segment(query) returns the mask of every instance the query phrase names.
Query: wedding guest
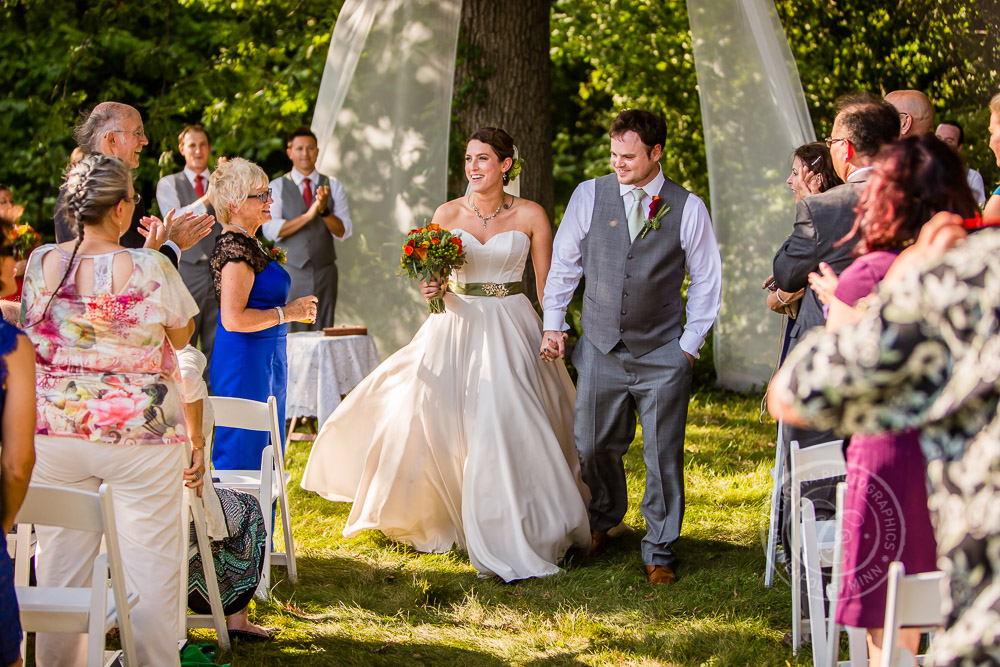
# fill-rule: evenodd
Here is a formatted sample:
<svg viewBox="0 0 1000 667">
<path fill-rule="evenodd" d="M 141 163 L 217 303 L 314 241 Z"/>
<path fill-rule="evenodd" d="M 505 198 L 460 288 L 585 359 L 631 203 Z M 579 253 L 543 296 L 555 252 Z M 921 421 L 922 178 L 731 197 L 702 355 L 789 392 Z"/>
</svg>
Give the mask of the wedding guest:
<svg viewBox="0 0 1000 667">
<path fill-rule="evenodd" d="M 542 324 L 522 289 L 522 274 L 529 254 L 535 269 L 540 300 L 551 257 L 551 228 L 544 210 L 537 204 L 505 193 L 515 162 L 514 140 L 500 128 L 484 128 L 473 133 L 466 144 L 465 172 L 471 186 L 470 194 L 440 205 L 432 222 L 460 236 L 467 263 L 455 271 L 444 299 L 446 312 L 430 315 L 409 344 L 393 354 L 352 391 L 325 423 L 312 449 L 301 486 L 333 501 L 354 501 L 343 533 L 348 537 L 372 528 L 424 552 L 446 552 L 458 545 L 481 574 L 509 581 L 556 574 L 568 547 L 588 545 L 587 491 L 580 478 L 579 457 L 573 445 L 573 385 L 562 363 L 552 366 L 541 361 L 536 349 Z M 435 281 L 422 285 L 424 298 L 434 298 L 442 286 Z"/>
<path fill-rule="evenodd" d="M 138 169 L 140 153 L 148 143 L 141 116 L 135 108 L 118 102 L 107 101 L 97 105 L 74 127 L 73 134 L 84 154 L 101 154 L 119 158 L 131 169 Z M 176 267 L 182 251 L 190 248 L 211 231 L 213 221 L 209 215 L 193 215 L 173 216 L 166 215 L 163 222 L 168 238 L 162 245 L 161 249 Z M 140 197 L 134 206 L 133 217 L 127 230 L 122 237 L 122 246 L 130 248 L 139 248 L 144 246 L 145 229 L 154 218 L 147 216 Z M 56 242 L 63 243 L 71 241 L 76 233 L 75 221 L 68 215 L 65 200 L 59 196 L 56 202 L 54 218 Z"/>
<path fill-rule="evenodd" d="M 928 499 L 938 547 L 936 565 L 950 577 L 946 630 L 933 634 L 933 665 L 983 665 L 1000 663 L 1000 636 L 996 631 L 1000 605 L 996 593 L 1000 585 L 1000 570 L 996 562 L 1000 539 L 1000 485 L 996 472 L 1000 451 L 1000 386 L 997 382 L 997 350 L 1000 344 L 997 316 L 1000 305 L 1000 231 L 988 228 L 976 234 L 974 242 L 963 242 L 962 216 L 941 212 L 924 225 L 916 242 L 898 256 L 860 322 L 833 332 L 819 330 L 810 334 L 792 353 L 770 386 L 768 397 L 771 412 L 776 418 L 842 433 L 873 433 L 910 428 L 921 428 L 920 444 L 927 461 Z M 918 476 L 907 480 L 911 487 L 921 482 Z"/>
<path fill-rule="evenodd" d="M 316 297 L 309 295 L 289 301 L 290 277 L 274 255 L 264 250 L 255 235 L 261 226 L 270 220 L 271 192 L 266 175 L 258 165 L 241 158 L 233 158 L 218 164 L 210 179 L 209 199 L 223 227 L 210 259 L 215 295 L 220 305 L 214 350 L 210 367 L 210 380 L 215 395 L 265 401 L 272 395 L 276 397 L 281 427 L 283 433 L 287 375 L 286 343 L 287 323 L 300 320 L 315 321 L 317 312 Z M 221 427 L 216 431 L 214 463 L 218 469 L 259 469 L 262 449 L 269 444 L 269 434 Z"/>
<path fill-rule="evenodd" d="M 1000 168 L 1000 92 L 991 99 L 989 106 L 990 115 L 989 128 L 990 134 L 989 145 L 995 156 L 997 165 Z M 985 218 L 991 218 L 1000 216 L 1000 185 L 993 192 L 986 204 L 984 208 L 983 214 Z"/>
<path fill-rule="evenodd" d="M 184 170 L 161 178 L 156 189 L 157 204 L 162 215 L 172 210 L 180 213 L 206 196 L 211 172 L 208 167 L 212 146 L 208 132 L 201 125 L 187 125 L 178 136 L 179 151 L 185 160 Z M 181 255 L 178 268 L 185 284 L 199 306 L 199 312 L 195 317 L 195 331 L 191 343 L 198 346 L 210 360 L 213 349 L 218 312 L 218 303 L 214 295 L 212 274 L 209 260 L 222 226 L 214 222 L 209 233 Z M 214 217 L 215 211 L 209 206 L 204 212 Z"/>
<path fill-rule="evenodd" d="M 230 638 L 254 641 L 270 639 L 270 631 L 249 621 L 249 605 L 260 581 L 267 538 L 263 514 L 256 498 L 251 494 L 242 491 L 214 486 L 211 475 L 206 475 L 206 469 L 211 470 L 212 433 L 215 426 L 214 414 L 203 377 L 207 362 L 204 354 L 189 344 L 177 352 L 193 454 L 191 465 L 184 473 L 186 486 L 197 489 L 203 503 L 216 577 Z M 201 552 L 196 550 L 189 560 L 188 607 L 196 613 L 209 614 L 211 609 Z"/>
<path fill-rule="evenodd" d="M 934 112 L 932 104 L 926 94 L 917 90 L 899 90 L 888 93 L 885 97 L 885 101 L 892 105 L 897 111 L 900 122 L 899 138 L 905 138 L 911 136 L 919 136 L 933 131 L 934 125 Z"/>
<path fill-rule="evenodd" d="M 0 319 L 0 527 L 5 535 L 9 532 L 27 491 L 35 458 L 34 442 L 35 418 L 35 353 L 30 340 L 12 325 Z M 0 665 L 20 665 L 22 632 L 13 578 L 13 567 L 6 548 L 0 550 L 0 655 Z M 9 236 L 14 222 L 0 216 L 0 295 L 5 295 L 13 289 L 13 257 Z"/>
<path fill-rule="evenodd" d="M 22 304 L 23 324 L 37 352 L 37 460 L 32 481 L 94 492 L 105 482 L 112 486 L 126 582 L 141 596 L 131 615 L 136 634 L 139 662 L 144 665 L 180 665 L 177 643 L 181 584 L 179 563 L 185 554 L 178 514 L 181 503 L 180 478 L 190 446 L 173 349 L 183 347 L 190 336 L 197 307 L 168 258 L 153 250 L 166 236 L 162 223 L 153 220 L 145 249 L 127 249 L 119 242 L 132 221 L 136 198 L 129 166 L 118 158 L 91 154 L 69 170 L 61 190 L 68 217 L 76 221 L 75 239 L 61 244 L 40 246 L 31 256 L 26 273 Z M 38 585 L 64 587 L 89 585 L 101 535 L 38 526 Z M 86 655 L 87 635 L 39 632 L 35 645 L 38 664 L 83 664 Z"/>
<path fill-rule="evenodd" d="M 792 192 L 796 202 L 808 196 L 821 193 L 843 183 L 833 166 L 832 158 L 828 147 L 822 142 L 812 142 L 801 146 L 793 152 L 791 173 L 786 181 Z M 766 304 L 770 310 L 782 315 L 789 315 L 793 320 L 797 314 L 800 301 L 805 292 L 804 288 L 792 293 L 778 289 L 773 274 L 764 281 L 762 287 L 768 290 Z M 781 358 L 786 354 L 790 341 L 790 325 L 785 330 L 785 340 L 782 347 Z"/>
<path fill-rule="evenodd" d="M 887 588 L 885 562 L 902 561 L 908 574 L 936 570 L 936 547 L 927 506 L 926 463 L 920 448 L 918 428 L 874 433 L 853 433 L 846 451 L 848 488 L 844 514 L 854 518 L 845 524 L 843 567 L 835 619 L 842 625 L 868 629 L 869 659 L 876 665 L 880 661 Z M 880 153 L 867 187 L 860 199 L 855 225 L 845 240 L 860 232 L 855 252 L 860 256 L 837 277 L 825 264 L 820 265 L 824 275 L 810 274 L 810 285 L 830 308 L 826 329 L 833 332 L 861 318 L 855 307 L 875 290 L 901 251 L 915 241 L 923 224 L 937 212 L 948 211 L 969 218 L 978 210 L 956 153 L 930 133 L 903 140 Z M 920 629 L 902 629 L 899 641 L 916 656 L 920 637 Z M 871 502 L 877 491 L 894 501 L 884 506 Z"/>
<path fill-rule="evenodd" d="M 964 129 L 956 120 L 946 120 L 939 124 L 935 132 L 936 136 L 962 157 L 964 146 Z M 980 209 L 985 205 L 986 197 L 983 177 L 978 171 L 963 164 L 966 171 L 968 184 Z"/>
<path fill-rule="evenodd" d="M 0 216 L 7 220 L 9 229 L 3 241 L 10 241 L 10 236 L 17 224 L 23 211 L 23 207 L 16 205 L 11 191 L 8 185 L 0 183 Z M 27 257 L 19 257 L 17 249 L 13 250 L 14 261 L 11 269 L 15 283 L 13 291 L 0 296 L 0 300 L 5 301 L 19 302 L 24 272 L 27 261 Z"/>
<path fill-rule="evenodd" d="M 353 228 L 344 187 L 337 179 L 321 174 L 315 168 L 319 153 L 317 137 L 308 127 L 299 127 L 288 137 L 286 154 L 293 164 L 293 170 L 270 182 L 273 193 L 272 218 L 262 229 L 264 236 L 282 246 L 287 252 L 286 270 L 291 277 L 290 300 L 311 294 L 316 296 L 318 308 L 316 320 L 312 324 L 289 322 L 289 331 L 301 331 L 333 326 L 338 286 L 335 241 L 343 242 L 350 238 Z"/>
</svg>

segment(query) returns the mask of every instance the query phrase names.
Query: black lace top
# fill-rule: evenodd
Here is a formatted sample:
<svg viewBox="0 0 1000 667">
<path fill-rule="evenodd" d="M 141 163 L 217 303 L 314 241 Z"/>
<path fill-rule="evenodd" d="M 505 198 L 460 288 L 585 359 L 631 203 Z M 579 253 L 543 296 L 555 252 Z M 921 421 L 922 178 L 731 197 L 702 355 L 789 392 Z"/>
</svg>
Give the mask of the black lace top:
<svg viewBox="0 0 1000 667">
<path fill-rule="evenodd" d="M 219 236 L 209 261 L 212 273 L 215 295 L 221 304 L 221 275 L 223 267 L 230 262 L 242 262 L 248 264 L 256 275 L 260 273 L 270 264 L 271 259 L 261 247 L 257 241 L 239 232 L 226 231 Z"/>
</svg>

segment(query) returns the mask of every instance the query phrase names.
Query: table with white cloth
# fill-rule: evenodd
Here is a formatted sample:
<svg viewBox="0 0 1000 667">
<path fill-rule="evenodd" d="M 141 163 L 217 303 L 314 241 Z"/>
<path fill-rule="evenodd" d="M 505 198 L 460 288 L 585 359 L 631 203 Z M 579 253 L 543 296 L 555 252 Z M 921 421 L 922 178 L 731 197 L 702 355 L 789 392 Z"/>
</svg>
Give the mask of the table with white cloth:
<svg viewBox="0 0 1000 667">
<path fill-rule="evenodd" d="M 320 332 L 300 332 L 287 334 L 287 357 L 288 367 L 286 409 L 286 419 L 315 416 L 320 427 L 340 403 L 342 398 L 378 365 L 376 348 L 372 338 L 367 335 L 327 336 Z"/>
</svg>

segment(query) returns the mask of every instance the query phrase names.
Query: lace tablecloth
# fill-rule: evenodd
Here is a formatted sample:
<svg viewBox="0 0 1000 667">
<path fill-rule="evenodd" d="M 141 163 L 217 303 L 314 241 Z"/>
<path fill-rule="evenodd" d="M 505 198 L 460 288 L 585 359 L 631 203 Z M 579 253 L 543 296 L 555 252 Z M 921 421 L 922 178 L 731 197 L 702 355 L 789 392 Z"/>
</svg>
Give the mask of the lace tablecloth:
<svg viewBox="0 0 1000 667">
<path fill-rule="evenodd" d="M 286 418 L 316 416 L 320 427 L 340 403 L 343 397 L 378 365 L 378 359 L 373 339 L 368 335 L 339 336 L 326 336 L 319 332 L 288 333 L 287 341 L 288 381 L 287 385 Z"/>
</svg>

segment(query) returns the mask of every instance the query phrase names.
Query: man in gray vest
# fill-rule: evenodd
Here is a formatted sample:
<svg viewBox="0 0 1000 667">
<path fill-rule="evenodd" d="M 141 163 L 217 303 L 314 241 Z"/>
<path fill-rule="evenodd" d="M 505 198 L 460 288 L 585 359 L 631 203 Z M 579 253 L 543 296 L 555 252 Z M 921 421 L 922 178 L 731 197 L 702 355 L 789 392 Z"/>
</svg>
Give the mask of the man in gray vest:
<svg viewBox="0 0 1000 667">
<path fill-rule="evenodd" d="M 636 433 L 636 409 L 643 434 L 643 455 L 646 466 L 645 492 L 641 508 L 647 526 L 641 554 L 650 584 L 666 584 L 675 581 L 676 558 L 670 546 L 679 538 L 684 509 L 683 454 L 692 365 L 719 311 L 721 299 L 721 259 L 707 209 L 701 199 L 665 177 L 658 163 L 666 137 L 666 123 L 657 115 L 642 110 L 624 110 L 611 123 L 611 165 L 616 173 L 581 183 L 572 196 L 554 240 L 552 261 L 543 296 L 544 332 L 540 355 L 548 361 L 564 356 L 565 312 L 582 275 L 587 279 L 583 297 L 582 334 L 572 357 L 579 374 L 575 418 L 575 438 L 581 461 L 583 479 L 593 493 L 589 509 L 592 534 L 591 554 L 596 554 L 605 543 L 608 531 L 623 521 L 627 508 L 627 490 L 623 459 Z M 690 278 L 686 309 L 680 291 L 686 272 Z"/>
<path fill-rule="evenodd" d="M 317 316 L 314 324 L 289 322 L 289 331 L 316 330 L 333 325 L 338 283 L 334 239 L 345 242 L 353 232 L 344 186 L 337 180 L 318 173 L 315 168 L 318 157 L 318 144 L 316 136 L 309 128 L 300 127 L 291 134 L 287 143 L 287 154 L 294 166 L 290 172 L 270 183 L 272 190 L 271 221 L 262 226 L 263 235 L 285 249 L 287 256 L 286 270 L 291 276 L 290 300 L 314 294 L 317 298 Z"/>
<path fill-rule="evenodd" d="M 178 135 L 179 151 L 186 161 L 183 170 L 160 179 L 156 191 L 156 198 L 161 214 L 165 216 L 172 209 L 178 212 L 208 213 L 214 216 L 214 211 L 205 199 L 211 173 L 208 168 L 212 147 L 208 132 L 201 125 L 188 125 Z M 200 312 L 195 317 L 195 330 L 190 342 L 198 346 L 209 360 L 213 349 L 219 306 L 214 293 L 213 282 L 209 261 L 222 225 L 215 223 L 210 233 L 181 255 L 178 265 L 178 269 L 186 286 L 200 308 Z"/>
</svg>

